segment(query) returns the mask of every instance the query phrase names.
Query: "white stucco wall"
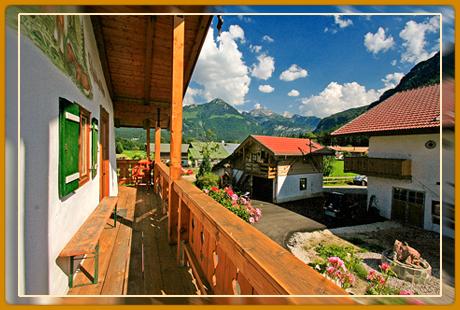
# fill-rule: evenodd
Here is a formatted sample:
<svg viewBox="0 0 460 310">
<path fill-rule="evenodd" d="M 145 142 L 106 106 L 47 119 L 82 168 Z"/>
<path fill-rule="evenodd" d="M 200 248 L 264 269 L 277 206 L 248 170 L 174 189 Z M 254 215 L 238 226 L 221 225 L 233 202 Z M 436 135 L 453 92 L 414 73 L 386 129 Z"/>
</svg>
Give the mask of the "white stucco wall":
<svg viewBox="0 0 460 310">
<path fill-rule="evenodd" d="M 323 175 L 320 173 L 314 173 L 312 174 L 301 174 L 282 176 L 277 176 L 274 186 L 275 195 L 274 200 L 275 203 L 280 203 L 297 200 L 313 197 L 321 194 L 322 190 Z M 307 186 L 306 190 L 300 190 L 300 178 L 307 178 Z"/>
<path fill-rule="evenodd" d="M 448 237 L 454 238 L 454 230 L 448 227 L 447 228 L 449 214 L 446 213 L 448 207 L 455 208 L 455 151 L 454 147 L 455 145 L 455 137 L 454 132 L 450 129 L 444 129 L 442 136 L 442 171 L 443 173 L 442 178 L 443 212 L 443 235 L 450 236 Z M 451 220 L 455 220 L 452 217 Z"/>
<path fill-rule="evenodd" d="M 84 23 L 86 50 L 92 60 L 93 69 L 104 88 L 105 97 L 90 74 L 93 95 L 93 99 L 88 99 L 67 75 L 53 65 L 49 58 L 25 36 L 21 36 L 21 127 L 21 153 L 19 174 L 24 177 L 24 185 L 21 186 L 24 211 L 25 249 L 25 294 L 65 294 L 67 290 L 67 276 L 57 264 L 56 259 L 62 249 L 97 205 L 99 201 L 99 174 L 69 196 L 60 201 L 58 194 L 59 134 L 58 124 L 59 108 L 59 96 L 77 102 L 99 120 L 100 105 L 109 112 L 110 174 L 110 195 L 117 195 L 118 191 L 116 171 L 115 140 L 113 121 L 113 107 L 105 84 L 94 36 L 89 17 L 85 16 Z M 17 44 L 17 36 L 8 36 L 9 44 Z"/>
<path fill-rule="evenodd" d="M 414 135 L 387 136 L 371 137 L 369 143 L 369 157 L 384 158 L 392 158 L 411 159 L 412 163 L 412 180 L 402 180 L 369 176 L 368 179 L 368 203 L 373 194 L 377 199 L 377 207 L 379 208 L 381 215 L 387 218 L 391 218 L 392 188 L 395 187 L 425 192 L 424 228 L 428 230 L 439 231 L 439 226 L 432 224 L 431 211 L 431 206 L 432 200 L 439 201 L 440 163 L 439 157 L 440 151 L 440 134 L 419 134 Z M 428 140 L 432 140 L 436 142 L 436 147 L 433 149 L 426 149 L 425 144 Z"/>
</svg>

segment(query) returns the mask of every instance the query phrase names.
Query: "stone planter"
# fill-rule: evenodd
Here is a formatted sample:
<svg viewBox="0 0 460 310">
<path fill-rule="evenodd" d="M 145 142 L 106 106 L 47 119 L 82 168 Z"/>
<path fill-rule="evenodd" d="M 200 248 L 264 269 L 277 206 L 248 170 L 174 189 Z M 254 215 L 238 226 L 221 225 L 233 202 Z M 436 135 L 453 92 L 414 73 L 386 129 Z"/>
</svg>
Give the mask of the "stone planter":
<svg viewBox="0 0 460 310">
<path fill-rule="evenodd" d="M 431 276 L 432 269 L 427 260 L 421 259 L 421 267 L 416 267 L 399 262 L 394 259 L 394 250 L 387 250 L 382 253 L 382 263 L 385 262 L 391 265 L 391 269 L 394 271 L 398 278 L 412 283 L 414 284 L 425 283 L 427 279 Z"/>
</svg>

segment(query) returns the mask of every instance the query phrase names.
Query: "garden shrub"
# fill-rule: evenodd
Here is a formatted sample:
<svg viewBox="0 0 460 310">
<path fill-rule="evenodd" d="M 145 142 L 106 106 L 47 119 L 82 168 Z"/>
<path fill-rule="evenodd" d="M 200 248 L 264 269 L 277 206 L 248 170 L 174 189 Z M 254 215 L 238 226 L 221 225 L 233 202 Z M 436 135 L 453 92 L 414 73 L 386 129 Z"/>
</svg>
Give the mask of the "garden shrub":
<svg viewBox="0 0 460 310">
<path fill-rule="evenodd" d="M 345 265 L 349 270 L 353 272 L 359 277 L 363 279 L 367 279 L 367 271 L 363 264 L 361 259 L 356 256 L 356 249 L 351 246 L 344 246 L 335 244 L 331 244 L 327 245 L 319 244 L 315 249 L 319 256 L 325 260 L 331 257 L 338 257 L 344 261 Z"/>
<path fill-rule="evenodd" d="M 252 224 L 256 222 L 261 218 L 262 214 L 261 210 L 252 206 L 248 197 L 240 196 L 234 192 L 229 186 L 224 189 L 220 189 L 216 186 L 209 188 L 204 188 L 203 191 L 217 202 L 247 222 Z"/>
<path fill-rule="evenodd" d="M 208 172 L 201 175 L 197 176 L 197 179 L 195 183 L 196 186 L 201 189 L 215 187 L 217 187 L 219 182 L 219 178 L 216 174 L 209 172 Z"/>
</svg>

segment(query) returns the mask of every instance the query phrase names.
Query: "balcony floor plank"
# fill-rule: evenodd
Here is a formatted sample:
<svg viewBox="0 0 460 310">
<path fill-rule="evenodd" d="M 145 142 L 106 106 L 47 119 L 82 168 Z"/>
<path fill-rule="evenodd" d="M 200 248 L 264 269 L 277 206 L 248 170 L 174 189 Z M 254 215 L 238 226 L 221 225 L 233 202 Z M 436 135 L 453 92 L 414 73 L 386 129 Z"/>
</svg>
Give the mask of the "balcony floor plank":
<svg viewBox="0 0 460 310">
<path fill-rule="evenodd" d="M 179 266 L 176 261 L 176 246 L 168 244 L 167 227 L 167 218 L 162 214 L 160 198 L 145 187 L 136 188 L 120 186 L 118 208 L 120 215 L 116 228 L 112 227 L 114 219 L 109 219 L 100 240 L 99 280 L 98 284 L 75 287 L 69 290 L 68 295 L 161 295 L 165 294 L 190 295 L 195 295 L 197 292 L 187 268 Z M 82 273 L 78 273 L 73 281 L 76 285 L 90 282 Z M 83 262 L 83 266 L 91 273 L 94 269 L 94 260 L 88 259 Z"/>
<path fill-rule="evenodd" d="M 133 228 L 132 254 L 131 257 L 132 261 L 129 274 L 130 282 L 128 288 L 128 295 L 161 295 L 165 294 L 170 295 L 196 295 L 196 289 L 192 282 L 192 278 L 185 267 L 178 266 L 176 259 L 176 246 L 170 245 L 168 241 L 167 228 L 168 222 L 166 216 L 162 214 L 160 197 L 143 187 L 138 187 L 138 194 L 136 202 L 136 210 Z M 145 267 L 142 270 L 142 261 Z M 143 278 L 143 282 L 138 280 Z"/>
</svg>

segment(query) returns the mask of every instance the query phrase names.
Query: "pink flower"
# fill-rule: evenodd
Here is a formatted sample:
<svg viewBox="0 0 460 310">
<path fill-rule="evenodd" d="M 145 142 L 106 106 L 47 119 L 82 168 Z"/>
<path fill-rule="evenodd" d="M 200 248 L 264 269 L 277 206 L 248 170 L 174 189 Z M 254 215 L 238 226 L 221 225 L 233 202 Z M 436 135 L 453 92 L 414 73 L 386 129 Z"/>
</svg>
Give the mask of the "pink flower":
<svg viewBox="0 0 460 310">
<path fill-rule="evenodd" d="M 234 193 L 232 189 L 228 187 L 227 187 L 224 189 L 227 194 L 231 197 L 235 194 Z"/>
<path fill-rule="evenodd" d="M 386 281 L 384 277 L 380 276 L 378 279 L 380 284 L 385 284 Z"/>
<path fill-rule="evenodd" d="M 399 295 L 413 295 L 414 293 L 410 290 L 400 290 Z"/>
<path fill-rule="evenodd" d="M 255 221 L 254 217 L 250 217 L 249 220 L 249 221 L 251 224 L 255 223 Z"/>
<path fill-rule="evenodd" d="M 203 191 L 205 194 L 209 194 L 209 190 L 208 189 L 204 189 Z"/>
<path fill-rule="evenodd" d="M 371 280 L 375 279 L 376 273 L 376 271 L 372 269 L 368 272 L 367 279 L 367 280 Z"/>
<path fill-rule="evenodd" d="M 380 269 L 384 272 L 385 272 L 390 269 L 390 265 L 387 263 L 381 263 L 383 264 L 379 265 Z"/>
<path fill-rule="evenodd" d="M 331 266 L 330 266 L 326 268 L 326 272 L 329 274 L 332 274 L 335 270 L 335 268 Z"/>
<path fill-rule="evenodd" d="M 355 285 L 354 284 L 356 280 L 355 276 L 353 274 L 349 273 L 348 274 L 348 281 L 351 285 Z"/>
<path fill-rule="evenodd" d="M 262 212 L 260 208 L 256 208 L 255 211 L 258 217 L 259 215 L 259 218 L 262 214 Z"/>
<path fill-rule="evenodd" d="M 329 257 L 328 260 L 329 263 L 333 264 L 337 264 L 340 260 L 340 258 L 338 257 Z"/>
<path fill-rule="evenodd" d="M 240 200 L 241 204 L 245 205 L 249 202 L 243 197 L 241 197 Z"/>
<path fill-rule="evenodd" d="M 230 195 L 230 196 L 233 201 L 237 201 L 238 199 L 238 195 L 237 194 L 234 194 Z"/>
</svg>

